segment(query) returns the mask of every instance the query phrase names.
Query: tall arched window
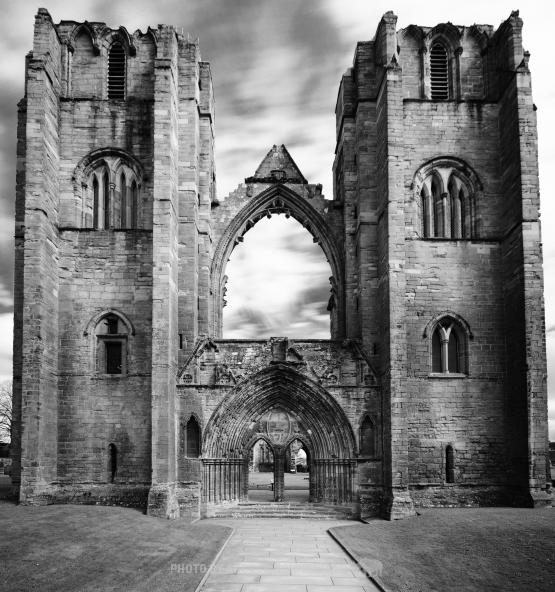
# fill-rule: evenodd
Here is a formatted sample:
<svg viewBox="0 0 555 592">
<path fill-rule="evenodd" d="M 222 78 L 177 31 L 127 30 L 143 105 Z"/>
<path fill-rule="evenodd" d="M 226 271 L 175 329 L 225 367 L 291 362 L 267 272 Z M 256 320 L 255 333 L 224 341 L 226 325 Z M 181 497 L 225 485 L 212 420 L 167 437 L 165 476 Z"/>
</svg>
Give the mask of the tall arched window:
<svg viewBox="0 0 555 592">
<path fill-rule="evenodd" d="M 200 455 L 200 427 L 195 417 L 191 416 L 185 427 L 185 456 L 192 458 L 198 458 Z"/>
<path fill-rule="evenodd" d="M 126 56 L 124 48 L 119 42 L 115 42 L 110 49 L 108 57 L 108 79 L 107 83 L 108 87 L 108 99 L 125 99 L 126 79 Z"/>
<path fill-rule="evenodd" d="M 432 45 L 430 52 L 430 72 L 431 94 L 432 100 L 448 100 L 450 95 L 449 88 L 449 64 L 447 51 L 441 43 L 437 42 Z"/>
<path fill-rule="evenodd" d="M 364 457 L 374 457 L 376 454 L 376 437 L 374 425 L 370 418 L 366 416 L 363 421 L 360 428 L 360 455 Z"/>
<path fill-rule="evenodd" d="M 445 316 L 438 321 L 433 332 L 431 341 L 432 353 L 432 372 L 446 374 L 459 374 L 467 372 L 466 363 L 466 336 L 464 331 L 459 322 L 451 317 Z"/>
</svg>

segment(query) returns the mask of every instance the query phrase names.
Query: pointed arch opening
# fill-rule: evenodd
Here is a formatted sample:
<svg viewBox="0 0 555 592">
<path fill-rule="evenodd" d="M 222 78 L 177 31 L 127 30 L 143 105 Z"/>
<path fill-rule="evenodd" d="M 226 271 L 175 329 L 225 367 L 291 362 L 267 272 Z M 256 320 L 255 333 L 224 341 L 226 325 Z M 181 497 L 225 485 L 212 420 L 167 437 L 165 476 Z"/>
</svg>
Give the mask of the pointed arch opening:
<svg viewBox="0 0 555 592">
<path fill-rule="evenodd" d="M 271 217 L 276 214 L 283 214 L 298 221 L 321 247 L 331 269 L 331 295 L 328 301 L 328 308 L 331 319 L 331 335 L 334 340 L 344 337 L 345 325 L 343 270 L 343 258 L 340 250 L 334 240 L 334 234 L 324 219 L 306 199 L 287 187 L 279 185 L 274 185 L 248 202 L 232 220 L 216 246 L 210 272 L 211 296 L 209 313 L 210 321 L 210 329 L 216 338 L 220 338 L 223 330 L 223 311 L 227 286 L 226 265 L 236 245 L 242 242 L 244 234 L 264 217 Z M 261 266 L 266 263 L 261 260 Z"/>
<path fill-rule="evenodd" d="M 320 246 L 314 243 L 313 237 L 296 219 L 287 215 L 268 215 L 258 221 L 246 233 L 242 242 L 235 247 L 225 268 L 226 281 L 222 328 L 223 338 L 264 338 L 279 334 L 295 338 L 309 336 L 313 338 L 329 339 L 331 328 L 329 305 L 331 269 Z"/>
<path fill-rule="evenodd" d="M 322 387 L 285 364 L 277 363 L 261 371 L 237 386 L 213 413 L 206 427 L 203 440 L 203 500 L 207 503 L 217 503 L 225 500 L 242 499 L 246 497 L 250 451 L 255 442 L 263 438 L 274 447 L 274 500 L 284 500 L 284 473 L 286 466 L 286 451 L 295 440 L 300 441 L 308 457 L 310 468 L 309 492 L 311 501 L 326 501 L 334 503 L 351 503 L 353 494 L 354 454 L 356 446 L 352 428 L 343 410 L 331 395 Z"/>
</svg>

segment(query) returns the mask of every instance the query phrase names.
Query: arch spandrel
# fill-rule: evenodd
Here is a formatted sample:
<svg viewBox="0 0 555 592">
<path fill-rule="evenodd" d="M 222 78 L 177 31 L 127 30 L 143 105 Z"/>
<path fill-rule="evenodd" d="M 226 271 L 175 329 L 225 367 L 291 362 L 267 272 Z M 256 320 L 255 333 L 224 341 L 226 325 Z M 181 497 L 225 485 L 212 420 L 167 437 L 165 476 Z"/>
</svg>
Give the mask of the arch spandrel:
<svg viewBox="0 0 555 592">
<path fill-rule="evenodd" d="M 274 183 L 246 201 L 235 196 L 221 206 L 221 210 L 215 214 L 217 224 L 214 230 L 215 243 L 210 272 L 211 319 L 209 328 L 214 337 L 221 338 L 223 296 L 225 281 L 225 269 L 230 256 L 237 244 L 242 241 L 243 235 L 263 217 L 275 214 L 283 214 L 294 218 L 313 236 L 313 240 L 320 245 L 329 263 L 336 290 L 336 302 L 339 312 L 336 338 L 344 337 L 345 326 L 344 293 L 344 261 L 342 245 L 327 217 L 338 214 L 331 211 L 333 202 L 323 199 L 321 195 L 315 196 L 308 192 L 306 196 L 285 185 Z"/>
<path fill-rule="evenodd" d="M 356 451 L 356 443 L 353 430 L 342 408 L 324 388 L 284 364 L 276 364 L 263 370 L 231 391 L 213 413 L 204 431 L 203 451 L 206 458 L 223 458 L 242 457 L 255 437 L 266 432 L 263 422 L 268 413 L 275 409 L 285 410 L 299 427 L 288 434 L 287 440 L 296 437 L 306 442 L 315 458 L 330 458 L 347 459 L 354 458 Z"/>
</svg>

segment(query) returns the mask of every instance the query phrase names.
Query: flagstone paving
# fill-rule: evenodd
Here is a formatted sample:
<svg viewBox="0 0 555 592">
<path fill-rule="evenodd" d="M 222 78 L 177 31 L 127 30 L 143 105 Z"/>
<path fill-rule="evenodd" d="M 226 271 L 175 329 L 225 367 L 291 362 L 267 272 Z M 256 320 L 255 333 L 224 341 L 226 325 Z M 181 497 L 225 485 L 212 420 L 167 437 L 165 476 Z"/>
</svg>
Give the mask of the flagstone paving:
<svg viewBox="0 0 555 592">
<path fill-rule="evenodd" d="M 221 520 L 213 521 L 233 527 L 235 531 L 201 589 L 202 592 L 379 592 L 379 588 L 374 585 L 356 564 L 328 534 L 327 528 L 354 523 L 345 521 L 330 521 L 278 519 L 246 520 Z"/>
</svg>

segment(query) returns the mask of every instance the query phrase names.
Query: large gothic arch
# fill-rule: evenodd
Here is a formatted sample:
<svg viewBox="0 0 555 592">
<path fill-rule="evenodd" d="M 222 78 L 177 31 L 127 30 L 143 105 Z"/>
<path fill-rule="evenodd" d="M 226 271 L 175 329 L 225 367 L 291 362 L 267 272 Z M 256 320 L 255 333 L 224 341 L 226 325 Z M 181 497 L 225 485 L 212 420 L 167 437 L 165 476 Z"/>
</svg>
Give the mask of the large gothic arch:
<svg viewBox="0 0 555 592">
<path fill-rule="evenodd" d="M 284 452 L 294 439 L 300 439 L 308 450 L 311 461 L 311 501 L 323 501 L 349 503 L 353 498 L 354 461 L 357 451 L 353 429 L 342 408 L 328 391 L 286 363 L 273 363 L 236 387 L 220 404 L 212 414 L 204 432 L 203 449 L 203 497 L 205 502 L 237 501 L 245 498 L 247 487 L 248 455 L 252 444 L 261 438 L 270 444 L 277 455 Z M 289 418 L 290 428 L 281 440 L 267 428 L 267 419 L 275 411 Z M 276 478 L 277 499 L 280 494 L 278 479 Z"/>
<path fill-rule="evenodd" d="M 286 186 L 278 183 L 273 185 L 253 198 L 238 211 L 226 228 L 215 248 L 210 271 L 211 315 L 212 322 L 210 328 L 215 338 L 221 338 L 222 328 L 222 307 L 225 284 L 225 268 L 233 250 L 242 239 L 243 235 L 263 217 L 281 213 L 294 218 L 313 236 L 314 241 L 320 245 L 331 267 L 337 316 L 336 338 L 342 338 L 345 334 L 344 275 L 344 258 L 341 250 L 334 239 L 334 233 L 328 224 L 308 200 Z"/>
</svg>

